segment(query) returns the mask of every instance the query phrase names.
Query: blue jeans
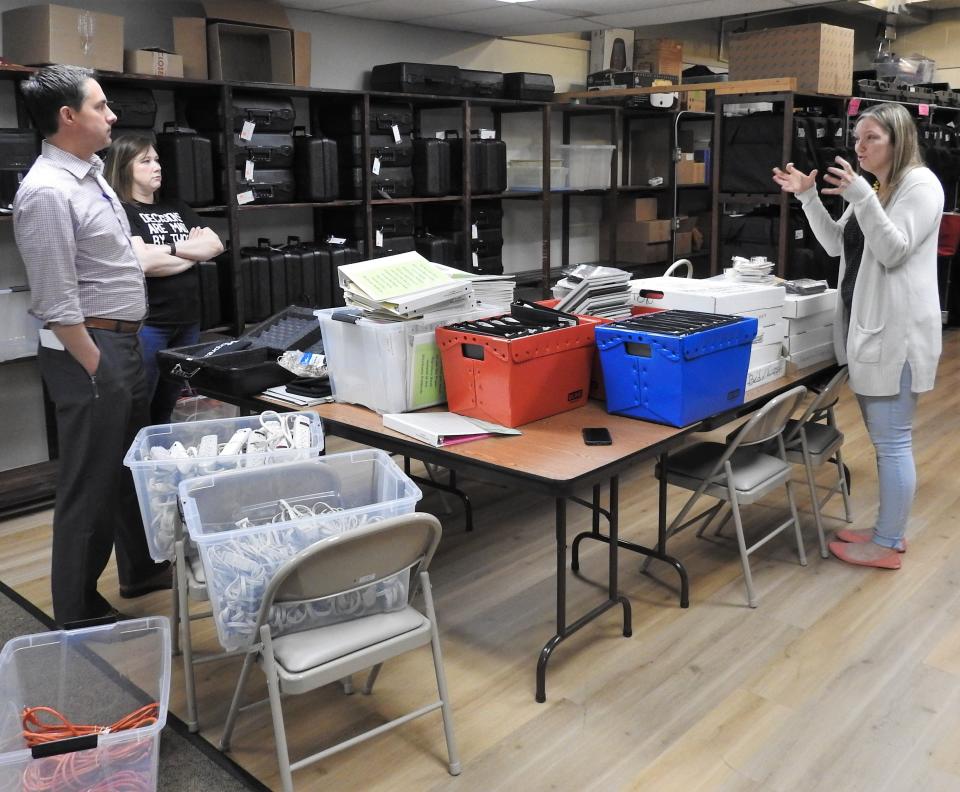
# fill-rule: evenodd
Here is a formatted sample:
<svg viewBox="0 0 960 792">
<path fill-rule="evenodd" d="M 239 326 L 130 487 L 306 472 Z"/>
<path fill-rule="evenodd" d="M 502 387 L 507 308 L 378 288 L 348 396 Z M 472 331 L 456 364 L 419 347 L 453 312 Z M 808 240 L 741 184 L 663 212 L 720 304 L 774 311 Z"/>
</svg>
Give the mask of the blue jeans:
<svg viewBox="0 0 960 792">
<path fill-rule="evenodd" d="M 196 344 L 199 339 L 200 329 L 198 323 L 181 325 L 161 326 L 144 325 L 139 334 L 143 355 L 148 398 L 150 402 L 150 419 L 152 425 L 170 423 L 172 412 L 183 389 L 183 382 L 160 379 L 157 354 L 160 350 Z"/>
<path fill-rule="evenodd" d="M 918 395 L 911 392 L 911 368 L 906 362 L 901 375 L 899 395 L 881 397 L 857 396 L 869 435 L 876 451 L 879 485 L 879 511 L 874 530 L 874 542 L 886 547 L 901 548 L 916 486 L 916 473 L 912 448 L 912 422 Z"/>
</svg>

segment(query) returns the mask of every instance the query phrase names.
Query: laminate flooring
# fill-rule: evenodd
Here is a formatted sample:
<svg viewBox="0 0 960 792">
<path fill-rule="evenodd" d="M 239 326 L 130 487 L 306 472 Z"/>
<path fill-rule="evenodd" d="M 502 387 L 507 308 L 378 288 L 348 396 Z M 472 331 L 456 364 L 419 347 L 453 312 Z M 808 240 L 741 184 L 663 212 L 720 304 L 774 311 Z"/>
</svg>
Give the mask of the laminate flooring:
<svg viewBox="0 0 960 792">
<path fill-rule="evenodd" d="M 800 567 L 789 536 L 780 536 L 755 553 L 752 566 L 760 607 L 747 608 L 738 555 L 731 537 L 697 539 L 690 530 L 671 541 L 671 552 L 686 563 L 691 579 L 691 608 L 678 608 L 673 571 L 653 566 L 654 577 L 639 575 L 639 557 L 620 553 L 620 587 L 633 603 L 634 635 L 622 638 L 619 611 L 612 611 L 559 646 L 550 663 L 546 705 L 533 700 L 535 659 L 543 643 L 553 633 L 554 591 L 553 505 L 547 498 L 464 479 L 476 506 L 474 533 L 466 535 L 458 501 L 429 491 L 420 507 L 440 516 L 446 532 L 431 572 L 464 773 L 456 779 L 447 775 L 439 713 L 434 713 L 293 774 L 298 790 L 459 790 L 629 790 L 729 792 L 960 790 L 960 375 L 960 331 L 947 331 L 936 391 L 921 397 L 914 433 L 919 487 L 908 533 L 910 545 L 900 572 L 861 569 L 819 557 L 806 486 L 797 486 L 809 565 Z M 386 663 L 372 696 L 346 696 L 335 686 L 285 700 L 288 738 L 295 759 L 431 700 L 436 692 L 427 648 Z M 0 522 L 0 578 L 49 613 L 50 511 Z M 846 391 L 837 411 L 853 483 L 854 527 L 872 527 L 877 501 L 875 458 L 852 394 Z M 242 714 L 235 731 L 232 758 L 271 787 L 278 785 L 270 715 L 265 705 Z M 621 535 L 649 544 L 655 541 L 657 501 L 651 465 L 635 467 L 621 479 Z M 232 659 L 197 667 L 201 734 L 216 743 L 240 662 Z M 601 598 L 607 548 L 588 541 L 582 547 L 582 578 L 568 577 L 569 614 L 579 614 Z M 159 592 L 132 602 L 117 599 L 115 569 L 110 565 L 100 588 L 130 615 L 169 613 L 169 595 Z M 778 494 L 744 510 L 747 530 L 785 517 L 786 505 Z M 195 645 L 212 651 L 218 648 L 210 620 L 194 622 Z M 182 668 L 175 662 L 170 708 L 184 716 Z M 590 528 L 589 512 L 569 506 L 569 536 Z M 828 530 L 843 527 L 839 497 L 826 507 Z M 251 699 L 264 695 L 262 676 L 255 672 L 248 687 Z M 683 504 L 684 492 L 671 490 L 671 514 Z M 822 468 L 818 480 L 829 483 L 833 467 Z M 332 440 L 330 451 L 348 447 Z"/>
</svg>

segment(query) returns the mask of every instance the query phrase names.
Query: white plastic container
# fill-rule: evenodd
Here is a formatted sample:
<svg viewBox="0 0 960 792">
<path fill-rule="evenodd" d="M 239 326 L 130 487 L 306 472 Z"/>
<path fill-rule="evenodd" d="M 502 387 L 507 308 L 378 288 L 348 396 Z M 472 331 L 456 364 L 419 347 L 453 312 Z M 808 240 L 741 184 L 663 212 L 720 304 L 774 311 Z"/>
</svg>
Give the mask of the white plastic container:
<svg viewBox="0 0 960 792">
<path fill-rule="evenodd" d="M 317 312 L 321 327 L 332 395 L 336 401 L 363 405 L 380 413 L 397 413 L 415 410 L 446 402 L 446 396 L 440 355 L 435 338 L 435 328 L 455 322 L 480 318 L 505 312 L 497 307 L 488 306 L 454 316 L 399 322 L 381 322 L 363 318 L 354 323 L 333 319 L 333 314 L 344 309 L 324 309 Z"/>
<path fill-rule="evenodd" d="M 61 789 L 121 789 L 156 790 L 160 736 L 167 717 L 171 654 L 169 622 L 164 616 L 122 621 L 111 625 L 21 636 L 7 642 L 0 653 L 0 790 Z M 75 723 L 109 726 L 143 706 L 157 703 L 157 722 L 132 729 L 97 735 L 84 750 L 34 759 L 23 737 L 21 715 L 25 707 L 48 706 Z M 77 785 L 38 786 L 37 779 L 55 777 L 58 769 L 77 781 Z"/>
<path fill-rule="evenodd" d="M 615 145 L 607 145 L 577 144 L 575 145 L 560 145 L 556 147 L 563 165 L 568 171 L 567 189 L 575 190 L 606 189 L 610 188 L 611 160 Z"/>
<path fill-rule="evenodd" d="M 267 583 L 279 567 L 301 550 L 317 542 L 371 522 L 412 512 L 423 494 L 384 451 L 372 449 L 253 469 L 242 469 L 184 481 L 180 485 L 180 498 L 189 535 L 200 552 L 219 640 L 229 652 L 249 645 L 254 637 L 255 624 Z M 409 575 L 405 572 L 357 592 L 314 603 L 275 607 L 269 617 L 270 625 L 281 633 L 403 608 L 406 604 Z M 293 510 L 305 516 L 290 516 Z"/>
<path fill-rule="evenodd" d="M 513 159 L 508 161 L 507 176 L 507 191 L 539 191 L 543 189 L 543 163 L 541 159 Z M 551 191 L 564 190 L 568 187 L 569 168 L 559 159 L 551 160 L 550 180 Z"/>
<path fill-rule="evenodd" d="M 236 455 L 195 456 L 188 459 L 150 459 L 150 448 L 160 446 L 168 449 L 177 441 L 186 448 L 199 447 L 203 436 L 215 434 L 220 444 L 224 444 L 240 429 L 255 429 L 261 426 L 260 415 L 150 426 L 140 430 L 124 458 L 124 464 L 131 469 L 137 493 L 151 558 L 158 562 L 173 559 L 175 538 L 180 524 L 180 517 L 177 504 L 177 487 L 182 480 L 201 475 L 243 467 L 254 467 L 315 457 L 323 450 L 324 440 L 322 427 L 318 414 L 305 412 L 294 414 L 306 416 L 310 425 L 311 441 L 308 449 L 291 449 Z"/>
</svg>

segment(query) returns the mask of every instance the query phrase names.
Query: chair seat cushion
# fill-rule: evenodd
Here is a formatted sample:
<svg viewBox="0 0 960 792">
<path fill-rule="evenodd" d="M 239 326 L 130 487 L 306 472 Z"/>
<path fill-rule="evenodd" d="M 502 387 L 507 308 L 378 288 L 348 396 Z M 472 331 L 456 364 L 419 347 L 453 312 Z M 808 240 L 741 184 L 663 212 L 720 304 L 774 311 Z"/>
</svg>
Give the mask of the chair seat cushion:
<svg viewBox="0 0 960 792">
<path fill-rule="evenodd" d="M 821 423 L 808 422 L 804 429 L 810 454 L 816 456 L 823 454 L 839 440 L 841 444 L 844 436 L 836 427 Z M 788 452 L 793 451 L 800 452 L 802 448 L 800 438 L 798 438 L 787 447 Z M 795 428 L 797 423 L 794 418 L 788 422 L 784 435 L 788 437 Z"/>
<path fill-rule="evenodd" d="M 290 673 L 299 673 L 430 624 L 427 618 L 413 607 L 408 606 L 402 610 L 367 616 L 340 623 L 273 638 L 274 656 L 281 666 Z"/>
<path fill-rule="evenodd" d="M 735 490 L 748 492 L 788 469 L 789 465 L 781 459 L 765 453 L 754 447 L 744 447 L 736 450 L 730 460 L 733 471 Z M 668 457 L 667 465 L 668 477 L 677 476 L 697 481 L 701 481 L 709 475 L 726 450 L 725 444 L 710 442 L 700 442 Z M 726 476 L 721 471 L 716 480 L 717 484 L 726 486 Z"/>
</svg>

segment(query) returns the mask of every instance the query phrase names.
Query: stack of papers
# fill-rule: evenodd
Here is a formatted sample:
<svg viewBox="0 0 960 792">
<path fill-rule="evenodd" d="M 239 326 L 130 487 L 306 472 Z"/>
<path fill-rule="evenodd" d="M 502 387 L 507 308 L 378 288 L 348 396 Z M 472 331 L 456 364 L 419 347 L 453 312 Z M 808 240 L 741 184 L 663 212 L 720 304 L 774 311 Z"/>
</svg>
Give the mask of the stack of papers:
<svg viewBox="0 0 960 792">
<path fill-rule="evenodd" d="M 420 318 L 427 314 L 466 311 L 473 309 L 478 304 L 472 281 L 468 278 L 453 277 L 448 271 L 459 272 L 434 265 L 416 252 L 410 252 L 338 267 L 339 284 L 343 291 L 346 304 L 360 309 L 366 317 L 395 321 Z"/>
<path fill-rule="evenodd" d="M 739 256 L 733 256 L 733 267 L 725 270 L 725 275 L 734 280 L 750 283 L 772 283 L 777 279 L 771 274 L 775 264 L 764 257 L 753 257 L 748 260 Z"/>
<path fill-rule="evenodd" d="M 564 271 L 564 277 L 553 287 L 553 294 L 560 302 L 554 307 L 560 311 L 585 315 L 612 318 L 622 318 L 630 315 L 631 296 L 629 290 L 630 273 L 617 268 L 582 264 Z"/>
</svg>

